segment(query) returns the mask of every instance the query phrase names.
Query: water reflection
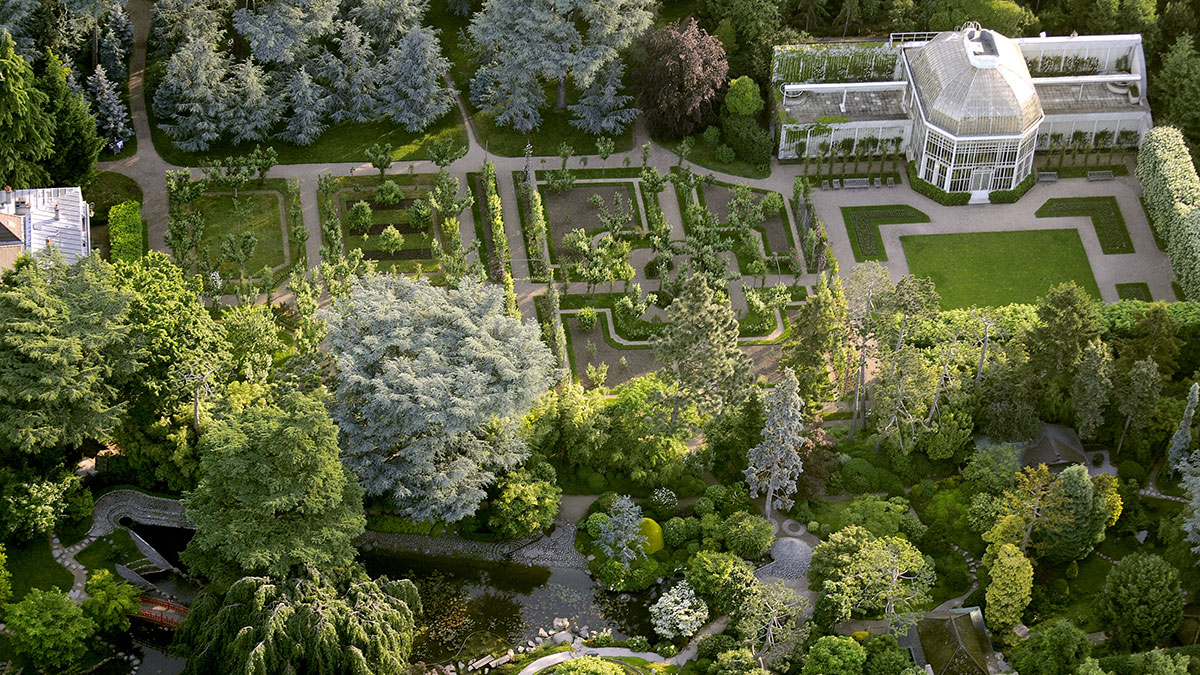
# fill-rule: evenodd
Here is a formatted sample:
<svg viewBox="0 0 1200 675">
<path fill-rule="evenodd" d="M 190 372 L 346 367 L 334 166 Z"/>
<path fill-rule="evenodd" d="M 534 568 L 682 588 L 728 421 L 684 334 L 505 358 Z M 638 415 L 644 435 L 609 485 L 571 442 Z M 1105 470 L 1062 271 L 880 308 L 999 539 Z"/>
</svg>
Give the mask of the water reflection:
<svg viewBox="0 0 1200 675">
<path fill-rule="evenodd" d="M 424 609 L 420 624 L 422 629 L 415 646 L 413 659 L 434 662 L 468 659 L 486 651 L 514 647 L 536 637 L 539 628 L 550 629 L 554 618 L 569 618 L 574 626 L 588 626 L 593 629 L 611 628 L 616 638 L 650 634 L 648 611 L 649 594 L 623 594 L 611 593 L 596 585 L 585 570 L 481 562 L 474 560 L 373 550 L 360 552 L 360 558 L 371 575 L 413 579 L 420 590 Z"/>
</svg>

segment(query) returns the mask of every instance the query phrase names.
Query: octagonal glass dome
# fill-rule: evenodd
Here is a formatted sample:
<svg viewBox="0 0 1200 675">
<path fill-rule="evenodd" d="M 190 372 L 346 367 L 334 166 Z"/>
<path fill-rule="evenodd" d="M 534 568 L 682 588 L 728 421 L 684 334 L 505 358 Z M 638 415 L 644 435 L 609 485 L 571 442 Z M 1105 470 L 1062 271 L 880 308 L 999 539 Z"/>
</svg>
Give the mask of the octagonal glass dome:
<svg viewBox="0 0 1200 675">
<path fill-rule="evenodd" d="M 924 45 L 909 50 L 909 63 L 914 84 L 927 120 L 955 136 L 1020 135 L 1041 121 L 1043 116 L 1042 107 L 1020 48 L 1008 38 L 993 31 L 965 25 L 962 30 L 942 32 Z"/>
</svg>

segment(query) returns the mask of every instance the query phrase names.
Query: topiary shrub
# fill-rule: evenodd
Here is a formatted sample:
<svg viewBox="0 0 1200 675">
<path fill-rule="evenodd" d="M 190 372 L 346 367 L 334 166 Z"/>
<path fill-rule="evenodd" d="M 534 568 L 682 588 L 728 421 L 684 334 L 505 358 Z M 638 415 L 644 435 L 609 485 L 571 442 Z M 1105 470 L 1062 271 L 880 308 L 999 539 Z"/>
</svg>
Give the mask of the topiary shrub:
<svg viewBox="0 0 1200 675">
<path fill-rule="evenodd" d="M 642 551 L 648 555 L 652 555 L 663 549 L 664 543 L 663 528 L 653 519 L 644 517 L 641 522 L 639 533 L 646 539 L 642 546 Z"/>
<path fill-rule="evenodd" d="M 723 135 L 727 144 L 733 148 L 737 156 L 749 163 L 756 164 L 769 163 L 774 147 L 773 136 L 771 132 L 759 126 L 755 118 L 737 115 L 726 115 L 723 121 Z"/>
<path fill-rule="evenodd" d="M 715 157 L 718 162 L 729 164 L 733 162 L 736 158 L 736 152 L 729 146 L 721 143 L 715 150 Z"/>
<path fill-rule="evenodd" d="M 740 645 L 740 641 L 733 636 L 721 633 L 707 636 L 701 639 L 697 646 L 697 654 L 699 658 L 714 660 L 722 653 L 735 649 Z"/>
<path fill-rule="evenodd" d="M 693 505 L 693 513 L 697 516 L 703 516 L 711 514 L 715 511 L 715 507 L 713 501 L 707 497 L 702 497 Z"/>
<path fill-rule="evenodd" d="M 1126 460 L 1118 463 L 1118 477 L 1124 481 L 1132 481 L 1136 483 L 1139 488 L 1144 487 L 1147 476 L 1145 468 L 1141 464 L 1134 460 Z"/>
<path fill-rule="evenodd" d="M 715 125 L 711 125 L 703 132 L 702 137 L 705 143 L 710 146 L 715 146 L 720 143 L 721 135 L 720 128 Z"/>
<path fill-rule="evenodd" d="M 682 547 L 691 539 L 695 538 L 696 535 L 690 534 L 689 521 L 695 524 L 695 528 L 697 535 L 699 530 L 699 521 L 694 518 L 685 519 L 680 517 L 674 517 L 667 521 L 663 525 L 663 537 L 665 545 L 674 549 Z"/>
<path fill-rule="evenodd" d="M 846 491 L 852 494 L 862 494 L 874 490 L 876 468 L 863 458 L 851 458 L 840 470 L 843 487 Z"/>
<path fill-rule="evenodd" d="M 989 192 L 989 203 L 998 204 L 1015 203 L 1036 183 L 1036 173 L 1032 173 L 1011 190 L 998 190 Z"/>
<path fill-rule="evenodd" d="M 590 331 L 596 326 L 597 320 L 597 313 L 594 307 L 588 306 L 579 310 L 576 316 L 582 330 L 586 331 Z"/>
<path fill-rule="evenodd" d="M 587 518 L 585 528 L 589 536 L 594 540 L 599 536 L 603 527 L 608 524 L 610 517 L 605 513 L 600 512 L 592 514 Z"/>
<path fill-rule="evenodd" d="M 625 671 L 621 665 L 595 656 L 585 656 L 564 662 L 554 669 L 555 675 L 624 675 Z"/>
<path fill-rule="evenodd" d="M 917 176 L 915 164 L 909 161 L 907 171 L 910 184 L 915 191 L 929 198 L 942 205 L 949 206 L 967 205 L 971 196 L 967 193 L 949 193 L 926 181 Z"/>
</svg>

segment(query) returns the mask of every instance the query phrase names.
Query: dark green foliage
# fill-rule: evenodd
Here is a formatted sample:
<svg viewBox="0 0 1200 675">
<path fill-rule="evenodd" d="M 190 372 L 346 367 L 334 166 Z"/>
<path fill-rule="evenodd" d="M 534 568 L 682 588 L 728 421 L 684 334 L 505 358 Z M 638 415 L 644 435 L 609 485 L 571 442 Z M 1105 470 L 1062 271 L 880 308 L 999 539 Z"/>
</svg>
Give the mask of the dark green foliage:
<svg viewBox="0 0 1200 675">
<path fill-rule="evenodd" d="M 111 258 L 113 262 L 124 261 L 134 261 L 142 256 L 146 249 L 145 228 L 140 213 L 140 204 L 135 201 L 127 201 L 112 207 L 109 211 L 108 218 L 110 233 Z"/>
<path fill-rule="evenodd" d="M 185 673 L 242 672 L 296 673 L 349 672 L 376 675 L 404 672 L 412 645 L 415 615 L 422 610 L 415 585 L 406 580 L 392 581 L 384 576 L 373 580 L 353 579 L 331 585 L 310 569 L 304 577 L 276 582 L 265 578 L 248 577 L 237 580 L 224 595 L 210 590 L 193 602 L 190 615 L 176 635 L 176 645 L 188 660 Z"/>
<path fill-rule="evenodd" d="M 1017 202 L 1036 182 L 1036 172 L 1032 173 L 1023 180 L 1013 190 L 997 190 L 989 193 L 989 202 L 995 204 L 1004 204 Z"/>
<path fill-rule="evenodd" d="M 729 551 L 744 558 L 758 558 L 764 555 L 774 541 L 774 527 L 771 522 L 760 516 L 744 512 L 734 514 L 727 518 L 722 527 L 722 537 Z"/>
<path fill-rule="evenodd" d="M 1086 634 L 1068 620 L 1059 620 L 1038 625 L 1027 640 L 1009 659 L 1010 664 L 1023 675 L 1071 675 L 1079 664 L 1090 654 L 1091 644 Z"/>
<path fill-rule="evenodd" d="M 866 644 L 866 660 L 863 670 L 863 675 L 900 675 L 905 669 L 913 666 L 913 661 L 909 651 L 898 644 L 896 638 L 889 634 L 884 634 L 872 637 Z"/>
<path fill-rule="evenodd" d="M 967 193 L 948 193 L 918 177 L 913 162 L 908 162 L 908 177 L 910 184 L 915 191 L 945 206 L 967 205 L 971 196 Z"/>
<path fill-rule="evenodd" d="M 738 647 L 740 643 L 735 636 L 722 633 L 718 633 L 702 638 L 697 647 L 697 654 L 699 658 L 714 660 L 722 653 L 732 650 Z"/>
<path fill-rule="evenodd" d="M 884 224 L 915 223 L 929 222 L 928 215 L 910 206 L 904 205 L 892 205 L 888 206 L 862 206 L 842 207 L 841 212 L 850 238 L 856 261 L 861 262 L 869 260 L 887 260 L 887 255 L 883 248 L 879 226 Z"/>
<path fill-rule="evenodd" d="M 52 185 L 82 185 L 91 175 L 104 141 L 98 136 L 96 122 L 82 94 L 71 91 L 66 80 L 67 70 L 55 54 L 50 53 L 43 64 L 44 74 L 38 78 L 38 87 L 47 97 L 48 106 L 44 111 L 53 124 L 52 136 L 53 154 L 43 162 Z"/>
<path fill-rule="evenodd" d="M 1161 557 L 1153 554 L 1133 553 L 1123 558 L 1108 573 L 1101 599 L 1107 634 L 1119 644 L 1138 650 L 1149 648 L 1162 643 L 1177 630 L 1183 614 L 1183 601 L 1180 592 L 1178 572 Z"/>
<path fill-rule="evenodd" d="M 722 614 L 734 611 L 756 581 L 751 566 L 735 554 L 702 551 L 692 558 L 684 576 L 700 598 L 704 599 L 714 613 Z"/>
<path fill-rule="evenodd" d="M 710 454 L 714 475 L 724 483 L 741 482 L 747 463 L 747 451 L 761 441 L 761 433 L 765 420 L 761 394 L 755 387 L 746 400 L 739 406 L 714 419 L 705 426 L 706 448 Z"/>
<path fill-rule="evenodd" d="M 0 32 L 0 136 L 4 141 L 0 146 L 0 184 L 21 188 L 39 187 L 47 179 L 47 173 L 38 163 L 51 156 L 53 149 L 55 122 L 46 112 L 49 97 L 35 86 L 33 73 L 28 62 L 16 52 L 12 38 L 6 30 Z"/>
<path fill-rule="evenodd" d="M 771 132 L 761 127 L 753 117 L 740 115 L 726 115 L 722 121 L 723 133 L 726 144 L 733 148 L 737 157 L 753 165 L 758 166 L 769 163 L 774 149 L 774 140 Z"/>
<path fill-rule="evenodd" d="M 1166 312 L 1175 328 L 1175 337 L 1181 341 L 1175 361 L 1177 366 L 1176 375 L 1191 375 L 1195 368 L 1194 364 L 1200 363 L 1200 302 L 1174 302 L 1166 304 Z M 1104 305 L 1100 310 L 1104 326 L 1104 337 L 1106 341 L 1119 343 L 1139 338 L 1135 327 L 1152 307 L 1152 303 L 1133 300 L 1123 300 L 1116 303 Z"/>
</svg>

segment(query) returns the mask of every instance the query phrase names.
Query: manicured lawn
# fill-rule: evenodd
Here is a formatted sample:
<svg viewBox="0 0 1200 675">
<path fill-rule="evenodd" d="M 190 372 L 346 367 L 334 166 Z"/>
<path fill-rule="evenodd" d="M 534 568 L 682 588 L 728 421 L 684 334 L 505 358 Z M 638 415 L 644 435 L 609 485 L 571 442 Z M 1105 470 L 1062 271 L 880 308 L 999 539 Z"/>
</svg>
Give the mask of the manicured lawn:
<svg viewBox="0 0 1200 675">
<path fill-rule="evenodd" d="M 1079 197 L 1077 198 L 1058 198 L 1050 199 L 1036 211 L 1035 216 L 1043 218 L 1074 216 L 1083 216 L 1091 218 L 1104 254 L 1134 253 L 1134 248 L 1115 197 Z"/>
<path fill-rule="evenodd" d="M 1116 284 L 1116 288 L 1119 297 L 1123 300 L 1140 300 L 1152 302 L 1153 298 L 1147 283 L 1125 283 L 1123 284 Z"/>
<path fill-rule="evenodd" d="M 353 183 L 355 187 L 342 190 L 339 194 L 344 245 L 346 250 L 361 249 L 366 258 L 376 260 L 379 271 L 395 273 L 414 273 L 419 268 L 424 272 L 436 271 L 439 263 L 429 256 L 433 238 L 432 231 L 411 232 L 407 210 L 400 208 L 383 208 L 378 204 L 373 205 L 372 218 L 374 234 L 351 231 L 346 225 L 349 210 L 358 200 L 372 201 L 374 194 L 376 181 L 362 175 Z M 379 233 L 388 225 L 396 226 L 404 236 L 401 251 L 395 254 L 384 251 L 378 247 Z M 404 199 L 408 200 L 424 196 L 428 191 L 423 186 L 404 188 Z M 417 185 L 419 176 L 413 175 L 409 184 Z M 420 250 L 421 254 L 407 253 Z"/>
<path fill-rule="evenodd" d="M 748 162 L 736 158 L 731 162 L 723 162 L 717 159 L 715 149 L 719 146 L 706 143 L 700 135 L 695 135 L 693 139 L 693 148 L 687 158 L 688 161 L 701 167 L 728 174 L 754 179 L 765 178 L 770 175 L 769 166 L 763 167 L 753 165 Z M 664 141 L 660 139 L 655 140 L 674 152 L 678 149 L 679 141 Z"/>
<path fill-rule="evenodd" d="M 1013 303 L 1032 303 L 1054 286 L 1072 280 L 1098 300 L 1100 295 L 1077 230 L 1038 230 L 1031 231 L 993 232 L 903 236 L 900 240 L 912 275 L 930 277 L 935 283 L 945 309 L 978 306 L 998 306 Z"/>
<path fill-rule="evenodd" d="M 143 557 L 126 531 L 120 528 L 112 533 L 98 539 L 76 555 L 76 560 L 90 570 L 107 569 L 115 574 L 115 564 L 127 565 Z"/>
<path fill-rule="evenodd" d="M 7 563 L 11 578 L 12 593 L 11 602 L 18 602 L 33 588 L 46 589 L 57 587 L 65 591 L 70 589 L 73 582 L 72 574 L 55 561 L 51 553 L 49 538 L 41 538 L 19 547 L 11 544 L 6 545 Z"/>
<path fill-rule="evenodd" d="M 872 260 L 887 261 L 887 255 L 883 245 L 879 226 L 885 224 L 916 223 L 930 222 L 928 215 L 908 205 L 883 205 L 873 206 L 841 207 L 842 216 L 852 247 L 856 262 Z"/>
<path fill-rule="evenodd" d="M 557 156 L 561 144 L 565 142 L 572 147 L 575 155 L 596 155 L 596 137 L 569 124 L 572 116 L 569 111 L 554 111 L 552 93 L 547 93 L 548 104 L 542 111 L 542 124 L 530 134 L 524 134 L 509 128 L 496 126 L 490 116 L 476 110 L 471 116 L 471 124 L 479 141 L 490 154 L 511 157 L 523 157 L 526 144 L 531 142 L 534 156 Z M 614 152 L 623 152 L 633 149 L 633 127 L 631 123 L 621 135 L 614 137 Z M 558 160 L 546 160 L 548 165 Z"/>
<path fill-rule="evenodd" d="M 256 277 L 259 270 L 265 265 L 274 267 L 284 263 L 283 240 L 279 200 L 275 193 L 260 193 L 241 191 L 238 198 L 245 206 L 245 217 L 239 217 L 234 210 L 232 193 L 205 193 L 195 203 L 194 208 L 203 214 L 205 226 L 200 248 L 202 255 L 206 247 L 211 247 L 211 253 L 214 259 L 222 259 L 221 243 L 227 234 L 247 231 L 256 233 L 258 240 L 253 253 L 246 265 L 247 278 Z M 239 274 L 238 265 L 226 260 L 219 267 L 222 277 L 228 280 L 237 279 Z"/>
<path fill-rule="evenodd" d="M 92 183 L 83 189 L 83 198 L 91 204 L 94 210 L 94 215 L 91 219 L 92 226 L 107 225 L 109 209 L 113 206 L 131 200 L 141 202 L 143 198 L 142 190 L 136 181 L 118 173 L 106 171 L 100 171 L 95 174 Z"/>
</svg>

